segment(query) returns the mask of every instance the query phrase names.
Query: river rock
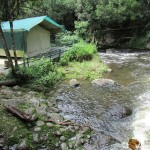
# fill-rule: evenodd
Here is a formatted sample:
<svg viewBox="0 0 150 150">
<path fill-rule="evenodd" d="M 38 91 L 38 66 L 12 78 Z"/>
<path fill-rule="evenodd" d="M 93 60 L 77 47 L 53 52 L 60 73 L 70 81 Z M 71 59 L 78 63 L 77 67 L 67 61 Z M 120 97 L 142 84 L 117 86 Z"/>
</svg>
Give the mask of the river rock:
<svg viewBox="0 0 150 150">
<path fill-rule="evenodd" d="M 41 126 L 45 125 L 44 121 L 37 121 L 36 124 L 37 126 Z"/>
<path fill-rule="evenodd" d="M 60 141 L 65 142 L 66 138 L 63 136 L 61 136 L 60 139 Z"/>
<path fill-rule="evenodd" d="M 53 127 L 55 125 L 49 122 L 45 124 L 49 127 Z"/>
<path fill-rule="evenodd" d="M 69 85 L 73 87 L 76 87 L 80 85 L 80 84 L 76 79 L 72 79 L 69 81 Z"/>
<path fill-rule="evenodd" d="M 96 79 L 91 82 L 93 86 L 100 87 L 111 87 L 117 84 L 116 83 L 116 82 L 110 79 Z"/>
<path fill-rule="evenodd" d="M 112 105 L 109 109 L 106 115 L 106 119 L 108 116 L 109 121 L 110 119 L 113 120 L 117 120 L 128 116 L 132 114 L 132 110 L 129 108 L 125 106 L 123 106 L 119 104 L 114 104 L 116 105 Z"/>
<path fill-rule="evenodd" d="M 47 114 L 48 116 L 49 117 L 56 122 L 62 122 L 63 120 L 63 118 L 60 114 L 56 113 L 49 113 Z"/>
<path fill-rule="evenodd" d="M 90 149 L 99 150 L 108 150 L 107 147 L 108 146 L 116 142 L 116 141 L 107 135 L 100 133 L 93 135 L 90 141 L 91 142 L 89 142 L 85 144 L 84 143 L 84 148 L 87 150 L 92 150 Z"/>
<path fill-rule="evenodd" d="M 66 143 L 62 143 L 61 146 L 61 150 L 68 150 L 68 147 Z"/>
<path fill-rule="evenodd" d="M 61 110 L 55 107 L 51 107 L 50 110 L 55 113 L 59 113 L 60 111 Z"/>
<path fill-rule="evenodd" d="M 41 131 L 41 128 L 39 127 L 35 127 L 34 131 L 37 132 Z"/>
<path fill-rule="evenodd" d="M 44 106 L 40 106 L 42 107 L 37 107 L 36 110 L 37 113 L 41 115 L 46 115 L 47 114 L 46 109 L 46 107 Z"/>
<path fill-rule="evenodd" d="M 14 90 L 19 90 L 21 88 L 17 85 L 12 88 Z"/>
<path fill-rule="evenodd" d="M 33 136 L 33 140 L 34 142 L 38 142 L 39 140 L 39 134 L 38 133 L 34 133 Z"/>
<path fill-rule="evenodd" d="M 71 142 L 69 142 L 68 145 L 71 150 L 73 147 L 73 143 Z"/>
</svg>

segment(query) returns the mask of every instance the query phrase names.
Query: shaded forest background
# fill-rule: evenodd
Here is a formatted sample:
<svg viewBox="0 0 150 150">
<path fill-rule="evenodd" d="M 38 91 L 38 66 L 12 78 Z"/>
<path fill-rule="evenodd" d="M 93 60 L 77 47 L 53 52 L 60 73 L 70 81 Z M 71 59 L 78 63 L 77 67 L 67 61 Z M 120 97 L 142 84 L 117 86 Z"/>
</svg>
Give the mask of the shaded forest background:
<svg viewBox="0 0 150 150">
<path fill-rule="evenodd" d="M 23 0 L 19 0 L 23 2 L 20 6 L 19 16 L 17 14 L 17 18 L 35 17 L 33 16 L 48 15 L 53 19 L 60 24 L 64 25 L 67 30 L 70 31 L 69 34 L 74 34 L 75 28 L 79 35 L 84 39 L 96 43 L 99 49 L 104 48 L 134 48 L 143 49 L 148 48 L 147 42 L 148 44 L 150 41 L 150 21 L 149 23 L 150 17 L 150 1 L 148 0 L 88 0 L 27 0 L 29 1 Z"/>
</svg>

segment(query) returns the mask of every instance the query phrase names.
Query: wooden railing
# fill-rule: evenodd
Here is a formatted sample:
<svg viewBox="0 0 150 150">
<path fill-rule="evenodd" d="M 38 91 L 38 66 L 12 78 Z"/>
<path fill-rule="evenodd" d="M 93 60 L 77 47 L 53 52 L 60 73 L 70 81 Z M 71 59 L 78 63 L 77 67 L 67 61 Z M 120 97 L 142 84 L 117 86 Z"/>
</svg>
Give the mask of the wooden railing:
<svg viewBox="0 0 150 150">
<path fill-rule="evenodd" d="M 68 47 L 52 47 L 50 51 L 46 53 L 39 54 L 35 56 L 31 57 L 27 57 L 26 60 L 25 58 L 23 63 L 26 68 L 26 66 L 29 67 L 30 63 L 34 61 L 35 60 L 31 58 L 34 58 L 39 59 L 43 57 L 49 58 L 50 60 L 55 61 L 53 60 L 59 61 L 64 52 L 65 52 L 70 48 Z"/>
</svg>

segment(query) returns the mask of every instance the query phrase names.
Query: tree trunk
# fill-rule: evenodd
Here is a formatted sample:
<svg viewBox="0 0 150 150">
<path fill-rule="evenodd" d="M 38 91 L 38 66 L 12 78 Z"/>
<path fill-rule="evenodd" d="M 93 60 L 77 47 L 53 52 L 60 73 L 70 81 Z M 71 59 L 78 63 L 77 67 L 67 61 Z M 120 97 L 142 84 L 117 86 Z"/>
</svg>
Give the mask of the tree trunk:
<svg viewBox="0 0 150 150">
<path fill-rule="evenodd" d="M 14 86 L 17 84 L 16 80 L 8 80 L 6 81 L 0 81 L 0 86 L 11 86 L 9 87 Z"/>
<path fill-rule="evenodd" d="M 12 45 L 14 56 L 15 63 L 15 67 L 18 67 L 18 63 L 17 59 L 16 48 L 14 36 L 13 25 L 13 21 L 9 21 L 10 24 L 11 34 Z"/>
<path fill-rule="evenodd" d="M 9 62 L 13 72 L 14 72 L 14 67 L 12 59 L 9 51 L 7 45 L 4 35 L 3 30 L 2 32 L 1 21 L 0 24 L 0 38 L 2 42 L 4 50 L 6 54 L 6 56 Z"/>
</svg>

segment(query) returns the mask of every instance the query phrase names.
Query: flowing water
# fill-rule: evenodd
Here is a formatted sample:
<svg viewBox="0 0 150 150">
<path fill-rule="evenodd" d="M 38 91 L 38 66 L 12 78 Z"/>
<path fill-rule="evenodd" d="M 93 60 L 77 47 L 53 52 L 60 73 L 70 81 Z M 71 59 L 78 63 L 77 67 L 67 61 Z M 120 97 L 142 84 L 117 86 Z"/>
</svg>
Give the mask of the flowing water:
<svg viewBox="0 0 150 150">
<path fill-rule="evenodd" d="M 81 86 L 77 88 L 70 88 L 67 83 L 64 83 L 59 86 L 56 93 L 54 97 L 58 102 L 58 107 L 62 110 L 62 114 L 68 119 L 72 119 L 79 123 L 83 123 L 92 126 L 96 130 L 97 134 L 97 138 L 95 142 L 95 146 L 90 149 L 97 150 L 128 150 L 128 140 L 131 138 L 136 138 L 141 142 L 142 146 L 142 150 L 150 150 L 150 54 L 149 52 L 137 53 L 138 52 L 130 53 L 121 53 L 118 52 L 114 53 L 101 53 L 99 54 L 102 59 L 113 71 L 112 73 L 106 73 L 103 78 L 108 78 L 116 81 L 119 85 L 114 87 L 108 88 L 100 88 L 94 87 L 87 81 L 80 81 Z M 132 115 L 127 117 L 123 118 L 112 119 L 108 114 L 111 107 L 116 104 L 126 106 L 132 109 Z M 99 144 L 100 140 L 101 133 L 103 133 L 110 136 L 116 140 L 115 144 L 107 145 L 107 144 L 103 146 Z"/>
</svg>

